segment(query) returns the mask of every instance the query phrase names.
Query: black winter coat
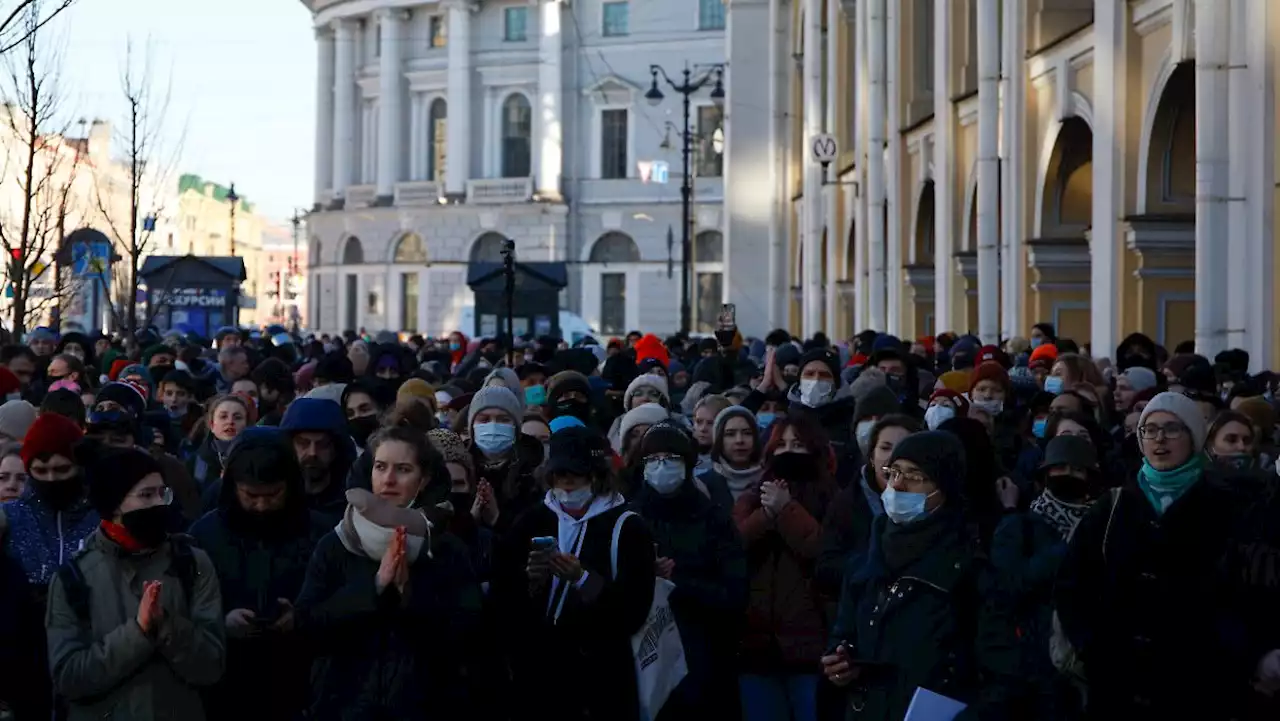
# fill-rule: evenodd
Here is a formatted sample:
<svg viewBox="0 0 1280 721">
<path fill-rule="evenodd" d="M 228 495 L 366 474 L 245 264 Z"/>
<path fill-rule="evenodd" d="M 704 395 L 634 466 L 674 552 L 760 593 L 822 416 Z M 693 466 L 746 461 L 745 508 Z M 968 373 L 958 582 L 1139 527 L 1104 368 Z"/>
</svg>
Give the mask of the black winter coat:
<svg viewBox="0 0 1280 721">
<path fill-rule="evenodd" d="M 1236 493 L 1211 474 L 1205 474 L 1159 517 L 1134 478 L 1122 488 L 1115 506 L 1106 499 L 1096 504 L 1077 527 L 1059 573 L 1054 601 L 1063 631 L 1082 661 L 1089 687 L 1087 710 L 1090 718 L 1193 718 L 1204 721 L 1230 718 L 1230 700 L 1254 672 L 1227 650 L 1226 623 L 1237 611 L 1223 572 L 1223 560 L 1240 514 Z"/>
<path fill-rule="evenodd" d="M 52 694 L 48 672 L 47 649 L 44 633 L 44 609 L 38 604 L 22 568 L 6 555 L 0 553 L 0 702 L 13 712 L 15 721 L 41 721 L 50 717 L 50 702 Z"/>
<path fill-rule="evenodd" d="M 311 555 L 318 541 L 329 529 L 319 517 L 307 510 L 301 485 L 288 489 L 290 503 L 281 512 L 257 521 L 240 509 L 235 496 L 235 485 L 224 483 L 219 510 L 211 511 L 196 522 L 189 531 L 197 546 L 206 551 L 218 575 L 224 614 L 236 609 L 248 609 L 265 623 L 279 617 L 285 610 L 277 601 L 281 598 L 295 603 L 302 588 Z M 296 633 L 282 634 L 266 631 L 244 639 L 228 638 L 226 671 L 221 681 L 206 694 L 206 708 L 210 719 L 235 719 L 262 712 L 274 718 L 292 719 L 306 706 L 310 657 L 304 642 Z"/>
<path fill-rule="evenodd" d="M 738 694 L 735 658 L 747 601 L 747 566 L 744 547 L 729 513 L 718 507 L 692 483 L 687 481 L 673 497 L 663 497 L 646 484 L 639 489 L 631 508 L 648 522 L 659 555 L 675 562 L 671 580 L 675 587 L 670 598 L 690 672 L 663 708 L 658 721 L 737 717 Z"/>
<path fill-rule="evenodd" d="M 867 662 L 859 678 L 848 689 L 847 719 L 890 721 L 903 719 L 915 691 L 922 687 L 968 704 L 957 720 L 1005 718 L 1009 692 L 1017 671 L 1017 653 L 1010 610 L 996 590 L 995 574 L 986 559 L 977 552 L 957 511 L 922 522 L 938 522 L 952 526 L 917 560 L 895 574 L 884 563 L 882 540 L 888 516 L 876 518 L 869 548 L 845 582 L 831 644 L 845 642 L 850 660 Z"/>
<path fill-rule="evenodd" d="M 635 721 L 639 715 L 634 662 L 629 639 L 645 624 L 652 601 L 655 586 L 653 537 L 641 518 L 625 520 L 619 539 L 617 579 L 611 575 L 611 549 L 614 524 L 626 508 L 621 504 L 587 520 L 579 559 L 583 567 L 601 587 L 592 598 L 577 590 L 569 592 L 557 623 L 548 614 L 550 586 L 531 594 L 526 568 L 532 537 L 558 537 L 559 518 L 542 503 L 517 518 L 499 543 L 495 553 L 491 593 L 507 642 L 502 650 L 508 653 L 515 687 L 511 697 L 513 718 L 556 718 L 598 721 Z"/>
<path fill-rule="evenodd" d="M 476 647 L 475 633 L 481 612 L 481 594 L 460 541 L 448 534 L 432 535 L 430 556 L 425 547 L 410 567 L 408 592 L 402 596 L 393 586 L 378 594 L 375 581 L 379 562 L 347 550 L 334 531 L 322 538 L 312 557 L 296 611 L 297 628 L 311 642 L 317 658 L 312 669 L 311 707 L 308 718 L 317 721 L 434 721 L 472 718 L 479 687 L 493 683 L 475 673 L 477 656 L 494 650 Z"/>
<path fill-rule="evenodd" d="M 817 582 L 822 592 L 833 598 L 838 598 L 843 587 L 843 578 L 851 561 L 866 551 L 870 542 L 871 529 L 876 515 L 862 486 L 869 469 L 864 465 L 856 480 L 841 490 L 832 501 L 823 520 L 822 548 L 817 571 Z"/>
<path fill-rule="evenodd" d="M 522 514 L 532 508 L 540 506 L 546 490 L 537 479 L 535 472 L 543 459 L 543 449 L 541 443 L 531 436 L 523 433 L 516 433 L 516 455 L 506 463 L 487 466 L 484 454 L 473 445 L 470 449 L 479 480 L 485 480 L 492 486 L 499 511 L 499 517 L 494 530 L 502 533 Z"/>
</svg>

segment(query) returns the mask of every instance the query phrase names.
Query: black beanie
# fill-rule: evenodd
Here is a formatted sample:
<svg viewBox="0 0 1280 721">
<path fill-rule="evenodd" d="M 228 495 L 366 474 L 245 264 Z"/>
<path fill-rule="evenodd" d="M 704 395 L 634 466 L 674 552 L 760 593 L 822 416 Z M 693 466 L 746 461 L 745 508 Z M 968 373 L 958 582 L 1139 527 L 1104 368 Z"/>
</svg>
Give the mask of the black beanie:
<svg viewBox="0 0 1280 721">
<path fill-rule="evenodd" d="M 892 465 L 897 459 L 913 462 L 926 475 L 935 482 L 945 495 L 947 503 L 961 503 L 966 471 L 966 460 L 964 447 L 954 434 L 944 431 L 928 431 L 909 435 L 896 446 L 887 464 Z"/>
<path fill-rule="evenodd" d="M 801 372 L 803 372 L 804 367 L 813 361 L 821 362 L 827 365 L 834 379 L 838 383 L 840 379 L 840 363 L 838 353 L 828 348 L 822 347 L 820 348 L 814 348 L 804 353 L 800 359 L 799 364 Z"/>
<path fill-rule="evenodd" d="M 281 360 L 277 358 L 268 358 L 260 363 L 251 373 L 251 378 L 257 385 L 266 387 L 278 392 L 292 393 L 295 389 L 293 376 L 288 366 Z"/>
<path fill-rule="evenodd" d="M 353 366 L 349 358 L 341 352 L 334 352 L 325 355 L 318 361 L 313 377 L 317 380 L 323 380 L 335 383 L 350 383 L 354 378 Z"/>
<path fill-rule="evenodd" d="M 134 486 L 150 473 L 162 473 L 159 463 L 147 452 L 134 448 L 125 449 L 104 447 L 97 444 L 83 443 L 77 449 L 77 460 L 91 459 L 84 467 L 90 503 L 102 519 L 111 519 Z"/>
<path fill-rule="evenodd" d="M 696 456 L 692 439 L 689 434 L 677 425 L 668 421 L 661 421 L 648 428 L 641 440 L 641 455 L 646 456 L 658 453 L 668 453 L 677 455 L 683 459 L 687 467 L 691 469 L 696 463 Z"/>
</svg>

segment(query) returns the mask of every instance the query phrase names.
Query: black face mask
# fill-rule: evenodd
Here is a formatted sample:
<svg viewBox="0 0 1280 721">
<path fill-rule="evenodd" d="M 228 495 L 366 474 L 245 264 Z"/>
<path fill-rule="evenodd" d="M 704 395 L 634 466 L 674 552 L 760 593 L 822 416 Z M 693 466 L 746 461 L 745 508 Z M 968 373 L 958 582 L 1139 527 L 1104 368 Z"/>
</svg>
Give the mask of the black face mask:
<svg viewBox="0 0 1280 721">
<path fill-rule="evenodd" d="M 591 407 L 589 402 L 580 400 L 559 400 L 554 407 L 554 417 L 571 416 L 576 418 L 585 424 L 589 424 L 591 416 Z"/>
<path fill-rule="evenodd" d="M 1244 453 L 1239 454 L 1234 454 L 1214 455 L 1213 459 L 1216 465 L 1221 469 L 1230 473 L 1246 473 L 1254 470 L 1257 464 L 1257 460 L 1252 454 Z"/>
<path fill-rule="evenodd" d="M 1088 496 L 1089 484 L 1088 480 L 1069 475 L 1061 476 L 1046 476 L 1045 483 L 1048 490 L 1059 500 L 1070 503 L 1074 503 L 1082 501 Z"/>
<path fill-rule="evenodd" d="M 787 452 L 771 457 L 771 468 L 774 479 L 787 481 L 792 486 L 817 480 L 818 472 L 818 458 L 810 453 Z"/>
<path fill-rule="evenodd" d="M 131 511 L 123 514 L 120 522 L 136 541 L 150 548 L 155 548 L 162 544 L 168 537 L 168 529 L 171 519 L 170 507 L 163 505 L 158 505 Z"/>
<path fill-rule="evenodd" d="M 349 419 L 348 422 L 348 429 L 349 433 L 355 442 L 361 447 L 365 446 L 369 437 L 379 428 L 379 422 L 377 416 L 365 416 Z"/>
<path fill-rule="evenodd" d="M 42 481 L 32 478 L 28 481 L 33 493 L 41 503 L 48 506 L 56 511 L 66 510 L 74 505 L 84 497 L 84 485 L 82 476 L 78 474 L 70 479 L 59 481 Z"/>
</svg>

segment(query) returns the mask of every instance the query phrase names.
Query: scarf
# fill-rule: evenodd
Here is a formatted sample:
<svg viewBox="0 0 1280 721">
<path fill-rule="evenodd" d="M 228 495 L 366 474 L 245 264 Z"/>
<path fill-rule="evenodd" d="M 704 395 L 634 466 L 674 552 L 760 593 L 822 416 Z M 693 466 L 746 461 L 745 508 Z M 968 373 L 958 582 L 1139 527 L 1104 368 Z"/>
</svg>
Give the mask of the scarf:
<svg viewBox="0 0 1280 721">
<path fill-rule="evenodd" d="M 351 553 L 363 556 L 380 563 L 395 533 L 395 526 L 385 526 L 370 520 L 353 504 L 349 504 L 342 519 L 335 528 L 335 532 L 345 548 Z M 427 550 L 427 557 L 432 558 L 429 541 L 432 524 L 424 517 L 426 533 L 425 537 L 409 533 L 406 538 L 408 559 L 411 564 L 417 560 L 425 546 Z"/>
<path fill-rule="evenodd" d="M 886 519 L 881 537 L 881 550 L 886 567 L 895 574 L 899 574 L 925 556 L 927 552 L 939 545 L 939 541 L 949 532 L 954 530 L 955 514 L 940 507 L 937 511 L 917 521 L 901 525 Z"/>
<path fill-rule="evenodd" d="M 107 520 L 102 520 L 99 525 L 103 535 L 129 553 L 139 553 L 150 549 L 149 547 L 136 540 L 130 532 L 123 526 Z"/>
<path fill-rule="evenodd" d="M 1093 503 L 1070 503 L 1059 499 L 1046 489 L 1030 505 L 1030 510 L 1040 516 L 1066 540 L 1070 541 L 1077 526 Z"/>
<path fill-rule="evenodd" d="M 735 502 L 745 493 L 758 485 L 763 473 L 763 466 L 759 465 L 743 470 L 737 470 L 719 462 L 714 462 L 712 470 L 722 476 L 726 481 Z"/>
<path fill-rule="evenodd" d="M 1172 504 L 1176 501 L 1200 479 L 1208 460 L 1204 454 L 1196 454 L 1185 463 L 1172 470 L 1162 471 L 1155 469 L 1145 459 L 1138 475 L 1138 483 L 1158 515 L 1163 515 Z"/>
</svg>

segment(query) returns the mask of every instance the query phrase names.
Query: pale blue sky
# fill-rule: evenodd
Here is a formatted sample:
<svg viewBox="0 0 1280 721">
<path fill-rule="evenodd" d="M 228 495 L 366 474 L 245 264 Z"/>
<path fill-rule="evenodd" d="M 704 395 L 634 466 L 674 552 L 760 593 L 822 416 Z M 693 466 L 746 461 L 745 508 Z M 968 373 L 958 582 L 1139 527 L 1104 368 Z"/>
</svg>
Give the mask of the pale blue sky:
<svg viewBox="0 0 1280 721">
<path fill-rule="evenodd" d="M 68 104 L 82 117 L 102 117 L 119 124 L 124 110 L 119 78 L 126 42 L 132 37 L 137 48 L 151 43 L 154 74 L 162 87 L 171 76 L 172 86 L 167 126 L 174 141 L 186 133 L 177 173 L 195 173 L 224 185 L 234 181 L 238 191 L 270 219 L 280 221 L 291 215 L 294 207 L 308 207 L 312 201 L 316 56 L 310 13 L 297 0 L 78 0 L 61 25 L 67 43 L 62 69 Z"/>
</svg>

